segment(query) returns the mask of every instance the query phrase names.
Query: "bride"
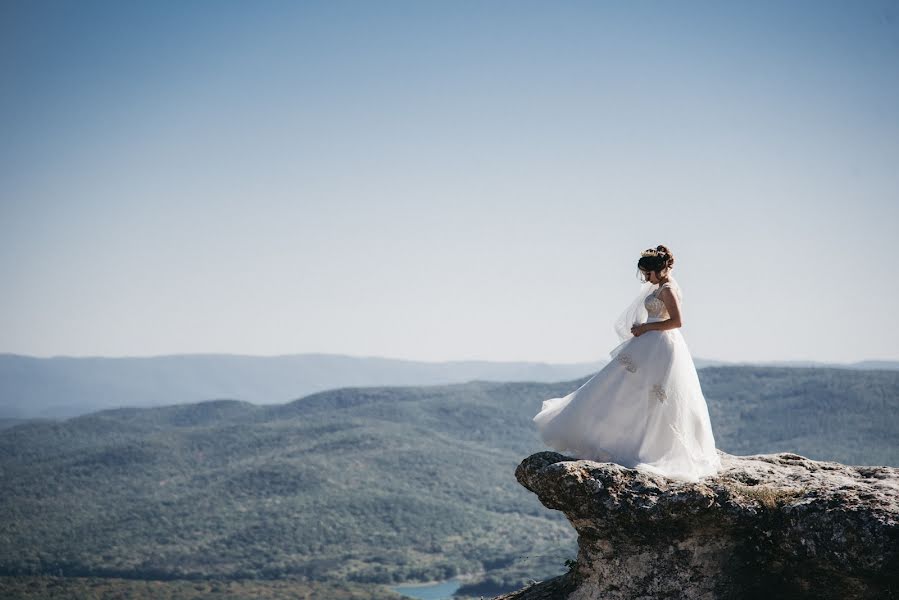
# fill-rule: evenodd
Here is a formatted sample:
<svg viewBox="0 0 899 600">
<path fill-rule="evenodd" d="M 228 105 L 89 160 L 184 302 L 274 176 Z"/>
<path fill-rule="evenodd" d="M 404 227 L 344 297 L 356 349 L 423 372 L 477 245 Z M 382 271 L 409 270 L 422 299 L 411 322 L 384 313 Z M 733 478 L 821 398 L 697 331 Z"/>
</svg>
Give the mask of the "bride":
<svg viewBox="0 0 899 600">
<path fill-rule="evenodd" d="M 716 474 L 721 468 L 707 408 L 693 360 L 681 332 L 681 291 L 671 272 L 675 258 L 664 245 L 643 252 L 637 264 L 644 282 L 637 297 L 616 321 L 615 328 L 622 342 L 610 352 L 613 360 L 576 390 L 563 397 L 544 400 L 540 411 L 533 419 L 544 442 L 555 450 L 582 459 L 610 462 L 671 478 L 694 482 L 703 477 Z"/>
</svg>

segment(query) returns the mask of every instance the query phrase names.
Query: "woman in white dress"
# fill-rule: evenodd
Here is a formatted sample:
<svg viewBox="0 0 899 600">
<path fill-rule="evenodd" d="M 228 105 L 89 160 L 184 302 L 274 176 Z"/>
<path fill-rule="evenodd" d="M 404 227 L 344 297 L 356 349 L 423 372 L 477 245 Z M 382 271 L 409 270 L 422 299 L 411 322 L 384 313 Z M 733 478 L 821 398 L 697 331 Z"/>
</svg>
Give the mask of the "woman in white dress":
<svg viewBox="0 0 899 600">
<path fill-rule="evenodd" d="M 718 472 L 721 467 L 706 403 L 691 355 L 681 332 L 681 291 L 671 272 L 674 262 L 673 254 L 663 245 L 643 252 L 637 264 L 644 282 L 637 297 L 616 321 L 615 328 L 622 342 L 610 352 L 613 360 L 576 390 L 563 397 L 544 400 L 540 411 L 533 419 L 544 442 L 553 449 L 576 458 L 610 462 L 675 479 L 694 482 Z"/>
</svg>

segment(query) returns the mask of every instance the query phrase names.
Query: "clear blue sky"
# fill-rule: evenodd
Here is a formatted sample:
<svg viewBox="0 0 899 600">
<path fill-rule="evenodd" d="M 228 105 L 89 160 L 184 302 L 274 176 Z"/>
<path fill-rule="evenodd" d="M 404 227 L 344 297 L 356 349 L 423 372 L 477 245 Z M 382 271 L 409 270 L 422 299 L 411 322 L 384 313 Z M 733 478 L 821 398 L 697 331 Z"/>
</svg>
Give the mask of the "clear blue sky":
<svg viewBox="0 0 899 600">
<path fill-rule="evenodd" d="M 602 360 L 617 343 L 611 323 L 639 287 L 634 266 L 642 249 L 662 243 L 673 249 L 684 294 L 684 335 L 694 356 L 726 360 L 899 360 L 899 242 L 899 4 L 892 2 L 480 2 L 80 2 L 8 1 L 0 5 L 0 281 L 0 351 L 41 356 L 128 356 L 212 352 L 265 355 L 322 352 L 429 360 L 475 359 L 565 362 Z"/>
</svg>

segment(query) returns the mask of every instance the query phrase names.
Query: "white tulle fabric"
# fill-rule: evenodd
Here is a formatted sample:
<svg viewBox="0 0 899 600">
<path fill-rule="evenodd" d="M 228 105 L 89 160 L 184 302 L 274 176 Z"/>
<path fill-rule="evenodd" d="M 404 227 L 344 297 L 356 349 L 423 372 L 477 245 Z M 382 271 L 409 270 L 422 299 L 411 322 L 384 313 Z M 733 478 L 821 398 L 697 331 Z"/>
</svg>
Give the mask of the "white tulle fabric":
<svg viewBox="0 0 899 600">
<path fill-rule="evenodd" d="M 631 324 L 666 320 L 670 317 L 664 304 L 658 297 L 661 286 L 647 282 L 643 284 L 637 297 L 615 322 L 615 330 L 623 341 L 609 353 L 613 360 L 576 390 L 563 397 L 544 400 L 540 412 L 533 418 L 541 438 L 549 447 L 575 458 L 614 463 L 674 479 L 695 482 L 704 477 L 716 474 L 721 468 L 706 403 L 691 354 L 679 328 L 648 331 L 635 337 L 630 331 Z M 671 287 L 681 300 L 680 285 L 669 276 L 669 282 L 661 287 Z"/>
</svg>

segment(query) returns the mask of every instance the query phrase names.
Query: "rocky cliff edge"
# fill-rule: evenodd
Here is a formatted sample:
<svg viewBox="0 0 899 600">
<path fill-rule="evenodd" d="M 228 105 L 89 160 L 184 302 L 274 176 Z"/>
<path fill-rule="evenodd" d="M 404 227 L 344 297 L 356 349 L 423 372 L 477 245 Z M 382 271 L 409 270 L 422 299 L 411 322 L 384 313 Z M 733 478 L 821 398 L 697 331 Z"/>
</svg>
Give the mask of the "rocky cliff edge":
<svg viewBox="0 0 899 600">
<path fill-rule="evenodd" d="M 849 466 L 834 462 L 816 461 L 792 453 L 734 456 L 719 451 L 724 466 L 720 472 L 697 483 L 680 482 L 610 463 L 577 460 L 554 452 L 541 452 L 524 459 L 516 470 L 516 478 L 548 508 L 563 511 L 579 535 L 577 564 L 566 574 L 499 597 L 495 600 L 629 600 L 667 598 L 711 599 L 899 599 L 899 468 L 880 466 Z"/>
</svg>

